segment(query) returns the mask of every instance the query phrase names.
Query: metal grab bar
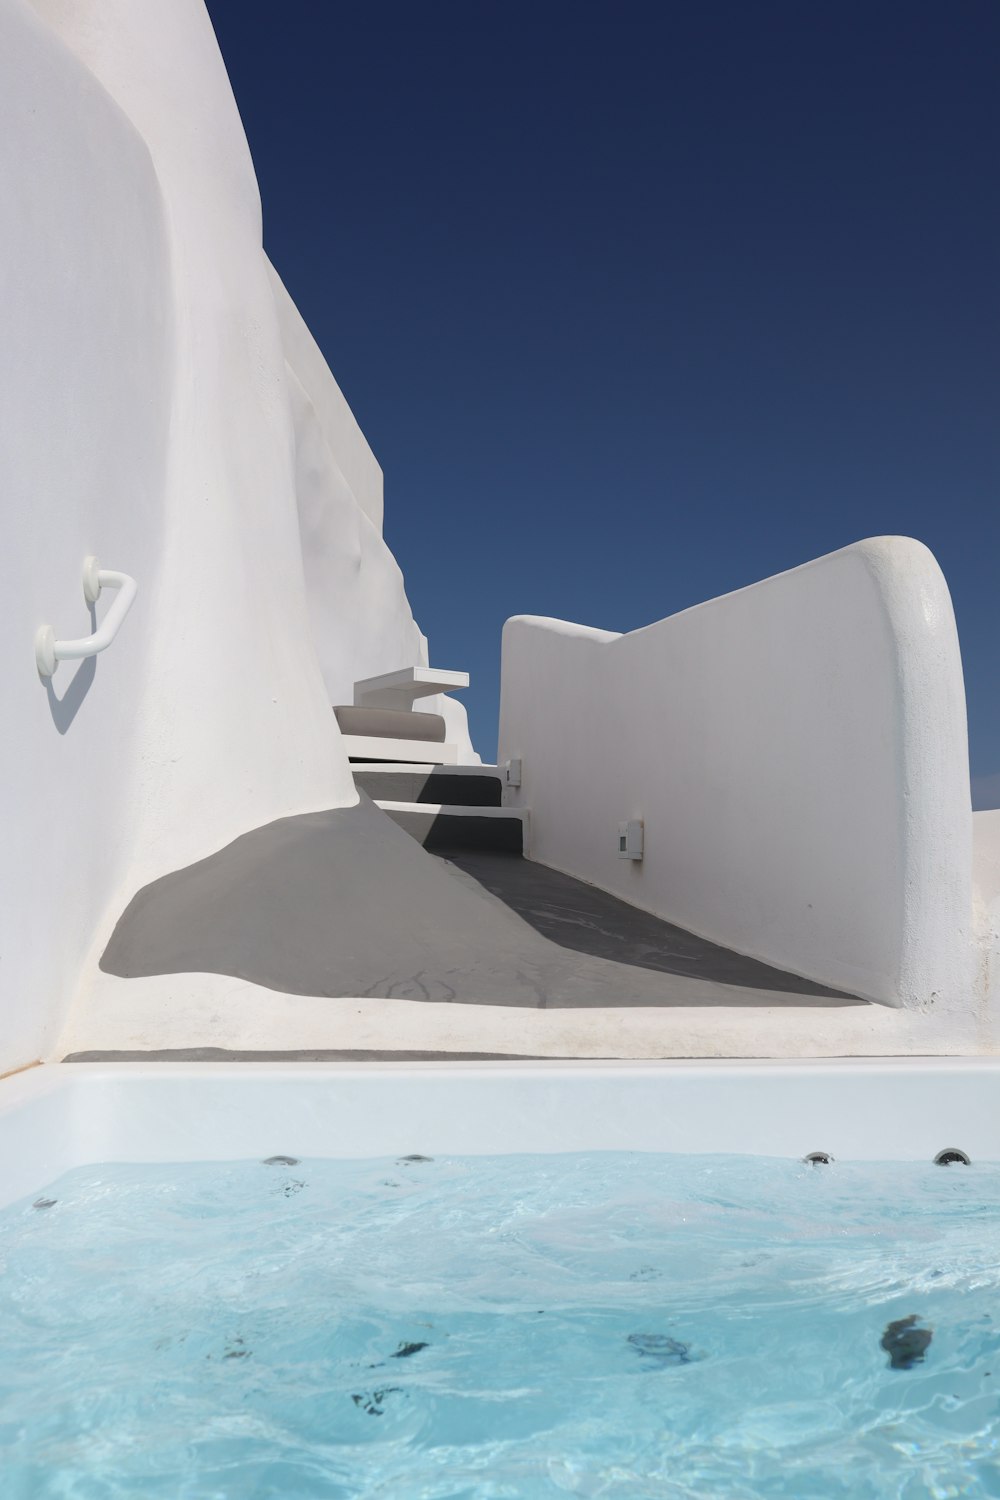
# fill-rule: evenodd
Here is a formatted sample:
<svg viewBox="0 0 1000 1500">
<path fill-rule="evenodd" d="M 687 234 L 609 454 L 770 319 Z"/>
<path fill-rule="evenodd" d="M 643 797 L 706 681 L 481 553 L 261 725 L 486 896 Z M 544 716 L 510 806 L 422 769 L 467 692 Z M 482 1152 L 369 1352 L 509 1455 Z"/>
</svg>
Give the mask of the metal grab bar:
<svg viewBox="0 0 1000 1500">
<path fill-rule="evenodd" d="M 104 587 L 119 590 L 118 595 L 98 629 L 89 636 L 72 640 L 56 640 L 52 626 L 40 626 L 35 635 L 35 655 L 38 671 L 44 677 L 52 677 L 60 660 L 81 659 L 93 656 L 106 649 L 114 639 L 137 594 L 138 586 L 136 580 L 125 573 L 100 568 L 97 557 L 90 556 L 85 559 L 83 569 L 83 590 L 88 604 L 95 605 Z"/>
</svg>

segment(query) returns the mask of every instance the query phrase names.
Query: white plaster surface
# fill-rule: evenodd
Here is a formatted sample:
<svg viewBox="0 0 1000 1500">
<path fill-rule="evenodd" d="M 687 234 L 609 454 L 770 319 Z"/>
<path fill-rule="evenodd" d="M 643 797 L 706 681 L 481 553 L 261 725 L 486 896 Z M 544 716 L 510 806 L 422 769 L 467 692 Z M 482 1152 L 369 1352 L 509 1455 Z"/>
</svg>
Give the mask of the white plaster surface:
<svg viewBox="0 0 1000 1500">
<path fill-rule="evenodd" d="M 365 760 L 393 755 L 399 756 L 426 757 L 429 753 L 433 754 L 438 765 L 452 765 L 456 763 L 459 752 L 457 745 L 446 742 L 434 742 L 423 740 L 410 740 L 372 736 L 344 735 L 343 740 L 349 754 L 356 759 Z"/>
<path fill-rule="evenodd" d="M 324 446 L 351 496 L 380 535 L 382 530 L 384 502 L 383 473 L 322 353 L 274 267 L 267 261 L 267 268 L 274 296 L 285 359 L 311 403 Z"/>
<path fill-rule="evenodd" d="M 6 589 L 0 656 L 4 725 L 0 741 L 0 1069 L 32 1059 L 48 1046 L 104 907 L 128 872 L 133 765 L 150 750 L 138 725 L 152 635 L 151 600 L 167 531 L 166 471 L 175 365 L 174 306 L 166 207 L 148 145 L 116 101 L 24 0 L 0 0 L 0 306 L 0 494 L 3 506 Z M 60 636 L 85 636 L 91 629 L 80 574 L 87 553 L 139 577 L 143 593 L 105 658 L 60 666 L 48 689 L 38 676 L 30 643 L 37 625 L 49 622 Z M 106 596 L 96 607 L 99 619 L 111 602 Z"/>
<path fill-rule="evenodd" d="M 313 1049 L 497 1053 L 501 1055 L 605 1059 L 890 1057 L 912 1055 L 986 1056 L 1000 1051 L 1000 1023 L 981 1001 L 958 1010 L 922 1012 L 874 1005 L 829 1009 L 789 1003 L 788 995 L 759 992 L 759 1004 L 726 1006 L 698 1004 L 701 981 L 674 977 L 671 984 L 678 998 L 690 993 L 690 1001 L 665 1008 L 530 1009 L 378 998 L 339 999 L 292 995 L 219 974 L 193 973 L 124 979 L 97 971 L 90 980 L 85 1004 L 75 1010 L 52 1057 L 60 1058 L 82 1051 L 120 1051 L 210 1047 L 253 1051 Z"/>
<path fill-rule="evenodd" d="M 995 909 L 1000 906 L 1000 810 L 985 810 L 973 813 L 973 880 L 977 900 L 985 907 Z"/>
<path fill-rule="evenodd" d="M 970 1006 L 974 980 L 971 878 L 971 825 L 963 677 L 952 608 L 944 580 L 929 550 L 908 538 L 876 538 L 623 636 L 534 617 L 515 617 L 504 629 L 499 761 L 521 757 L 523 781 L 512 802 L 532 808 L 531 855 L 725 946 L 824 983 L 894 1006 L 951 1009 Z M 645 858 L 640 864 L 617 859 L 617 825 L 628 818 L 645 821 Z"/>
<path fill-rule="evenodd" d="M 413 1153 L 432 1155 L 524 1154 L 611 1150 L 754 1154 L 797 1160 L 815 1149 L 831 1153 L 835 1164 L 852 1160 L 931 1161 L 941 1148 L 958 1146 L 976 1162 L 1000 1160 L 1000 1114 L 994 1106 L 1000 1075 L 996 1061 L 936 1059 L 885 1064 L 855 1061 L 808 1065 L 676 1063 L 658 1066 L 465 1065 L 195 1064 L 72 1064 L 41 1067 L 0 1082 L 0 1206 L 38 1192 L 71 1167 L 93 1163 L 246 1160 L 285 1152 L 301 1158 L 381 1158 Z"/>
<path fill-rule="evenodd" d="M 986 1006 L 994 1013 L 1000 1013 L 1000 809 L 976 811 L 973 815 L 973 860 L 974 914 L 980 970 L 976 980 L 976 992 L 986 996 Z"/>
<path fill-rule="evenodd" d="M 411 667 L 354 682 L 354 705 L 387 708 L 403 711 L 414 709 L 419 699 L 469 687 L 468 672 L 417 666 Z"/>
<path fill-rule="evenodd" d="M 339 391 L 296 310 L 272 270 L 272 283 L 279 289 L 295 447 L 295 481 L 308 605 L 329 704 L 352 704 L 354 679 L 421 661 L 424 641 L 410 611 L 402 573 L 381 536 L 381 483 L 378 487 L 379 510 L 373 519 L 372 484 L 356 493 L 330 445 L 332 425 L 327 415 Z M 298 369 L 289 362 L 309 340 L 312 357 Z M 364 440 L 358 430 L 348 454 L 356 460 Z M 341 429 L 348 426 L 347 417 L 338 412 Z"/>
<path fill-rule="evenodd" d="M 427 665 L 427 642 L 414 621 L 400 568 L 382 537 L 382 473 L 319 349 L 273 268 L 268 267 L 279 316 L 295 438 L 295 479 L 308 609 L 330 705 L 353 704 L 355 681 L 396 670 Z M 465 706 L 440 694 L 421 700 L 420 709 L 445 715 L 449 742 L 456 745 L 462 762 L 479 760 L 470 743 Z"/>
<path fill-rule="evenodd" d="M 0 746 L 0 879 L 0 1070 L 51 1052 L 81 974 L 85 981 L 119 913 L 138 887 L 283 814 L 352 804 L 357 796 L 331 706 L 331 684 L 427 660 L 396 565 L 381 539 L 382 474 L 329 371 L 262 252 L 259 192 L 238 112 L 203 0 L 0 0 L 0 289 L 5 319 L 0 351 L 0 475 L 10 596 L 0 654 L 6 732 Z M 137 578 L 139 597 L 114 646 L 96 662 L 61 666 L 48 691 L 36 674 L 31 641 L 42 623 L 69 637 L 91 632 L 79 576 L 87 553 Z M 458 739 L 465 712 L 456 704 L 448 710 Z"/>
<path fill-rule="evenodd" d="M 282 808 L 349 804 L 355 799 L 349 769 L 327 706 L 306 612 L 296 500 L 293 427 L 283 372 L 284 357 L 273 293 L 262 249 L 259 195 L 243 128 L 202 0 L 177 0 L 169 6 L 118 0 L 39 0 L 38 9 L 125 111 L 147 144 L 167 206 L 175 362 L 165 483 L 166 519 L 157 577 L 140 581 L 152 625 L 139 710 L 141 775 L 129 821 L 140 878 L 172 868 Z M 92 548 L 110 560 L 108 541 Z"/>
</svg>

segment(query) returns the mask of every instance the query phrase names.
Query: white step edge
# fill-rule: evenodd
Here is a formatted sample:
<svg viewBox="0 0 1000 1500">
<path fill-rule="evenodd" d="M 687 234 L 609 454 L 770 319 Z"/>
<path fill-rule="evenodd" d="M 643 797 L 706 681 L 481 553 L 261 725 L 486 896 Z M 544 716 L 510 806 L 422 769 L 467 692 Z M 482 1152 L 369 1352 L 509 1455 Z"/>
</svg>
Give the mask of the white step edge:
<svg viewBox="0 0 1000 1500">
<path fill-rule="evenodd" d="M 459 748 L 456 744 L 367 736 L 341 735 L 342 740 L 349 758 L 376 758 L 397 763 L 402 759 L 425 765 L 458 765 Z M 413 768 L 412 764 L 405 768 Z"/>
<path fill-rule="evenodd" d="M 396 763 L 381 762 L 357 767 L 358 772 L 380 774 L 419 773 L 423 772 L 434 773 L 439 767 L 431 762 L 417 763 L 409 761 Z M 481 776 L 502 780 L 504 775 L 497 765 L 477 764 L 460 764 L 448 765 L 448 775 Z"/>
<path fill-rule="evenodd" d="M 387 812 L 425 813 L 429 817 L 446 816 L 482 817 L 520 820 L 523 824 L 527 818 L 528 810 L 521 808 L 440 804 L 374 799 L 376 806 Z"/>
<path fill-rule="evenodd" d="M 356 681 L 354 685 L 354 705 L 359 706 L 381 706 L 407 708 L 418 698 L 462 690 L 469 686 L 470 678 L 468 672 L 411 666 L 373 677 Z"/>
</svg>

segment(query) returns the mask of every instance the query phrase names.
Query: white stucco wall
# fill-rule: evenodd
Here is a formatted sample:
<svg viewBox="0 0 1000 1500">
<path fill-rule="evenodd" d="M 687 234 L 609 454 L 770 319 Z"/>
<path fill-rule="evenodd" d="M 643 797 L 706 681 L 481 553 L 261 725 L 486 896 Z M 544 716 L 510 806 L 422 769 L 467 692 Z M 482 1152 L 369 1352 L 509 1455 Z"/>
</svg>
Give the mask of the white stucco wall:
<svg viewBox="0 0 1000 1500">
<path fill-rule="evenodd" d="M 274 267 L 268 261 L 268 272 L 274 297 L 285 358 L 312 403 L 319 431 L 330 455 L 336 454 L 337 467 L 349 491 L 376 531 L 381 534 L 384 508 L 382 470 L 316 342 Z"/>
<path fill-rule="evenodd" d="M 136 886 L 284 813 L 350 803 L 357 797 L 319 668 L 306 606 L 296 498 L 296 444 L 274 297 L 261 245 L 260 208 L 253 168 L 228 81 L 202 0 L 37 0 L 0 0 L 0 290 L 5 320 L 0 352 L 0 474 L 11 597 L 0 649 L 5 727 L 0 754 L 0 817 L 5 839 L 0 902 L 0 1071 L 46 1054 L 87 956 Z M 110 651 L 87 664 L 62 664 L 48 690 L 35 671 L 31 641 L 37 625 L 50 622 L 61 636 L 89 633 L 79 571 L 87 553 L 138 578 L 140 597 Z"/>
<path fill-rule="evenodd" d="M 243 129 L 203 0 L 0 0 L 0 306 L 0 479 L 11 596 L 0 652 L 5 731 L 0 740 L 0 1073 L 46 1055 L 119 913 L 138 887 L 281 815 L 354 803 L 357 795 L 330 703 L 350 700 L 354 678 L 427 658 L 397 566 L 381 537 L 382 473 L 311 336 L 263 254 L 258 189 Z M 80 571 L 87 553 L 138 579 L 139 599 L 109 652 L 79 666 L 65 662 L 47 687 L 34 668 L 33 635 L 44 622 L 63 637 L 90 633 Z"/>
<path fill-rule="evenodd" d="M 979 971 L 976 977 L 976 994 L 982 996 L 987 1013 L 1000 1011 L 1000 809 L 976 811 L 973 815 L 973 888 Z"/>
<path fill-rule="evenodd" d="M 309 617 L 330 704 L 352 704 L 355 681 L 412 665 L 428 665 L 427 642 L 414 619 L 398 563 L 382 538 L 382 473 L 323 356 L 276 272 L 269 267 L 286 363 L 286 376 L 295 437 L 295 479 Z M 421 701 L 416 707 L 445 715 L 449 741 L 458 745 L 463 763 L 479 760 L 470 743 L 465 707 L 459 700 L 440 695 Z"/>
<path fill-rule="evenodd" d="M 516 617 L 504 629 L 499 758 L 522 757 L 524 782 L 517 800 L 531 808 L 531 855 L 720 943 L 811 978 L 890 1005 L 929 1007 L 967 1001 L 971 985 L 971 825 L 963 677 L 953 614 L 945 581 L 928 549 L 906 538 L 872 539 L 623 637 L 534 617 Z M 645 822 L 645 859 L 638 864 L 617 859 L 617 824 L 633 817 Z"/>
<path fill-rule="evenodd" d="M 7 593 L 0 651 L 4 729 L 0 739 L 0 1072 L 36 1057 L 68 994 L 100 913 L 128 865 L 128 766 L 143 750 L 137 723 L 151 641 L 149 597 L 166 531 L 165 479 L 173 377 L 173 305 L 165 208 L 150 151 L 117 104 L 23 0 L 0 0 L 0 308 L 0 493 L 3 508 Z M 145 589 L 108 660 L 62 666 L 48 688 L 39 680 L 31 648 L 35 627 L 50 622 L 61 636 L 87 635 L 91 628 L 81 586 L 82 560 L 88 552 L 139 577 Z"/>
<path fill-rule="evenodd" d="M 419 662 L 424 642 L 407 600 L 402 572 L 381 536 L 381 473 L 320 352 L 273 269 L 270 273 L 280 320 L 295 441 L 295 479 L 308 607 L 329 703 L 353 703 L 353 683 L 359 678 Z M 371 502 L 372 472 L 378 471 L 378 517 L 373 519 Z M 343 448 L 356 469 L 353 484 L 342 465 Z M 358 474 L 368 483 L 369 494 L 357 494 Z M 358 461 L 362 448 L 370 454 L 368 464 Z M 336 430 L 326 414 L 336 410 Z M 333 446 L 339 436 L 344 448 Z M 309 358 L 296 364 L 305 351 Z"/>
</svg>

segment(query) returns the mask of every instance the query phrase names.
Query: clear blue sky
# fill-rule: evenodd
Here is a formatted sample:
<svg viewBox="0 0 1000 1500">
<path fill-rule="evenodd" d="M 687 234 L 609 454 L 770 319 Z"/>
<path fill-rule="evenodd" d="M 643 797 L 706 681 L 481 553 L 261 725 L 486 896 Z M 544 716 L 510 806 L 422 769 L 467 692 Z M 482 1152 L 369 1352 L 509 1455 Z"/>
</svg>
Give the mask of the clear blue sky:
<svg viewBox="0 0 1000 1500">
<path fill-rule="evenodd" d="M 436 665 L 470 669 L 469 719 L 484 759 L 495 752 L 500 634 L 506 616 L 531 611 L 625 631 L 875 533 L 913 534 L 934 550 L 952 587 L 963 647 L 978 803 L 1000 804 L 1000 189 L 1000 5 L 994 0 L 683 1 L 589 3 L 414 0 L 208 0 L 261 180 L 267 249 L 320 344 L 386 473 L 386 530 Z"/>
</svg>

